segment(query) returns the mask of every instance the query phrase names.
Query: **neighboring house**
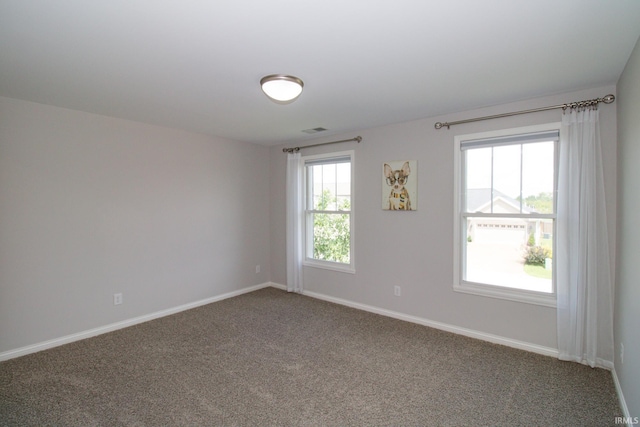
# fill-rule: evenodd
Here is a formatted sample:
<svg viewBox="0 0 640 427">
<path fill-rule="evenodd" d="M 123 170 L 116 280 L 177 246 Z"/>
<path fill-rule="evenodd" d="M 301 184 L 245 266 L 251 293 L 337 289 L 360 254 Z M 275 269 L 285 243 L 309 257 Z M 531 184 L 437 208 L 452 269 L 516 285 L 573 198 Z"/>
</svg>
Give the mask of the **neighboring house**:
<svg viewBox="0 0 640 427">
<path fill-rule="evenodd" d="M 476 217 L 467 219 L 467 234 L 473 242 L 483 242 L 517 244 L 526 244 L 531 232 L 538 244 L 543 237 L 549 238 L 553 225 L 539 219 L 509 218 L 492 218 Z M 523 204 L 521 209 L 521 202 L 497 190 L 489 188 L 468 189 L 466 204 L 468 213 L 487 213 L 524 214 L 536 212 L 533 208 Z"/>
</svg>

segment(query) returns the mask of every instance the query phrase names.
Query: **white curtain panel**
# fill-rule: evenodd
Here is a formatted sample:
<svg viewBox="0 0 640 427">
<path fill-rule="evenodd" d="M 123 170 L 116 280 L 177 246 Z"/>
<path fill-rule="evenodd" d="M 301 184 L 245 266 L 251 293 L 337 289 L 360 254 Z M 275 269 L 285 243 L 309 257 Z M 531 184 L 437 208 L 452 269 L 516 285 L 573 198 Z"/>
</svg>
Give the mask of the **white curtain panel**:
<svg viewBox="0 0 640 427">
<path fill-rule="evenodd" d="M 598 118 L 598 109 L 585 109 L 580 111 L 568 110 L 563 115 L 560 141 L 558 186 L 556 266 L 557 300 L 557 327 L 559 359 L 581 363 L 594 367 L 613 368 L 614 353 L 613 336 L 613 293 L 610 264 L 602 163 Z"/>
<path fill-rule="evenodd" d="M 303 243 L 302 227 L 303 215 L 303 166 L 300 153 L 288 153 L 287 161 L 286 192 L 286 240 L 287 262 L 287 291 L 301 293 L 303 290 L 302 277 Z"/>
</svg>

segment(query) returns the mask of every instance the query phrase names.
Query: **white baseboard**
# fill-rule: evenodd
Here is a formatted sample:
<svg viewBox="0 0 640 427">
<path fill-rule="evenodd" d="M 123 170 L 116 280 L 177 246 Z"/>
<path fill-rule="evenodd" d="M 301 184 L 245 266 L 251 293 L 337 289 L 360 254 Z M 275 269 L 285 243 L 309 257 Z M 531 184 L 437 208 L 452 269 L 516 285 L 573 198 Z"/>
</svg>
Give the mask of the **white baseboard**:
<svg viewBox="0 0 640 427">
<path fill-rule="evenodd" d="M 201 300 L 160 311 L 107 325 L 39 343 L 0 353 L 0 361 L 7 360 L 77 341 L 138 324 L 169 315 L 233 297 L 267 287 L 274 285 L 269 282 L 265 283 Z"/>
<path fill-rule="evenodd" d="M 280 284 L 272 282 L 270 282 L 270 286 L 273 287 L 283 290 L 287 291 L 287 286 Z"/>
<path fill-rule="evenodd" d="M 614 383 L 622 412 L 623 417 L 627 420 L 631 419 L 631 418 L 626 402 L 615 368 L 615 367 L 611 370 Z"/>
<path fill-rule="evenodd" d="M 503 337 L 474 330 L 460 327 L 423 318 L 359 303 L 314 292 L 307 291 L 303 291 L 303 295 L 374 313 L 393 318 L 418 324 L 453 333 L 489 342 L 548 356 L 554 357 L 558 357 L 558 351 L 557 349 Z M 286 290 L 286 286 L 272 282 L 270 286 Z"/>
</svg>

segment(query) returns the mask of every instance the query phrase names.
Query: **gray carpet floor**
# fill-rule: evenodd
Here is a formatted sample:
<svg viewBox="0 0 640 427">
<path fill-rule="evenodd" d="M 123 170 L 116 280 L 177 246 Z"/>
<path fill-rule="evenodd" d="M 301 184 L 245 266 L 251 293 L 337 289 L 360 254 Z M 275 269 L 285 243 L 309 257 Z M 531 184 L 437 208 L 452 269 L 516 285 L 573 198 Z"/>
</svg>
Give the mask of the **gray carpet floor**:
<svg viewBox="0 0 640 427">
<path fill-rule="evenodd" d="M 425 426 L 615 426 L 615 417 L 621 415 L 611 373 L 445 332 L 274 289 L 268 288 L 99 336 L 0 363 L 0 426 Z"/>
</svg>

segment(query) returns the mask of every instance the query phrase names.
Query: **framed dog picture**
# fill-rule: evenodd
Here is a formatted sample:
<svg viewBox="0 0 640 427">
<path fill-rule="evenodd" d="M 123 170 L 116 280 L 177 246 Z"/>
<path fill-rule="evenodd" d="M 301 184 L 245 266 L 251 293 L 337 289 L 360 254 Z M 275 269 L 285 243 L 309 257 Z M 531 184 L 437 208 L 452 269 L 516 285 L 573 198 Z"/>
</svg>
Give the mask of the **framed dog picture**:
<svg viewBox="0 0 640 427">
<path fill-rule="evenodd" d="M 417 184 L 417 160 L 402 160 L 400 161 L 392 161 L 383 163 L 382 178 L 382 210 L 388 210 L 413 211 L 417 210 L 418 203 Z"/>
</svg>

